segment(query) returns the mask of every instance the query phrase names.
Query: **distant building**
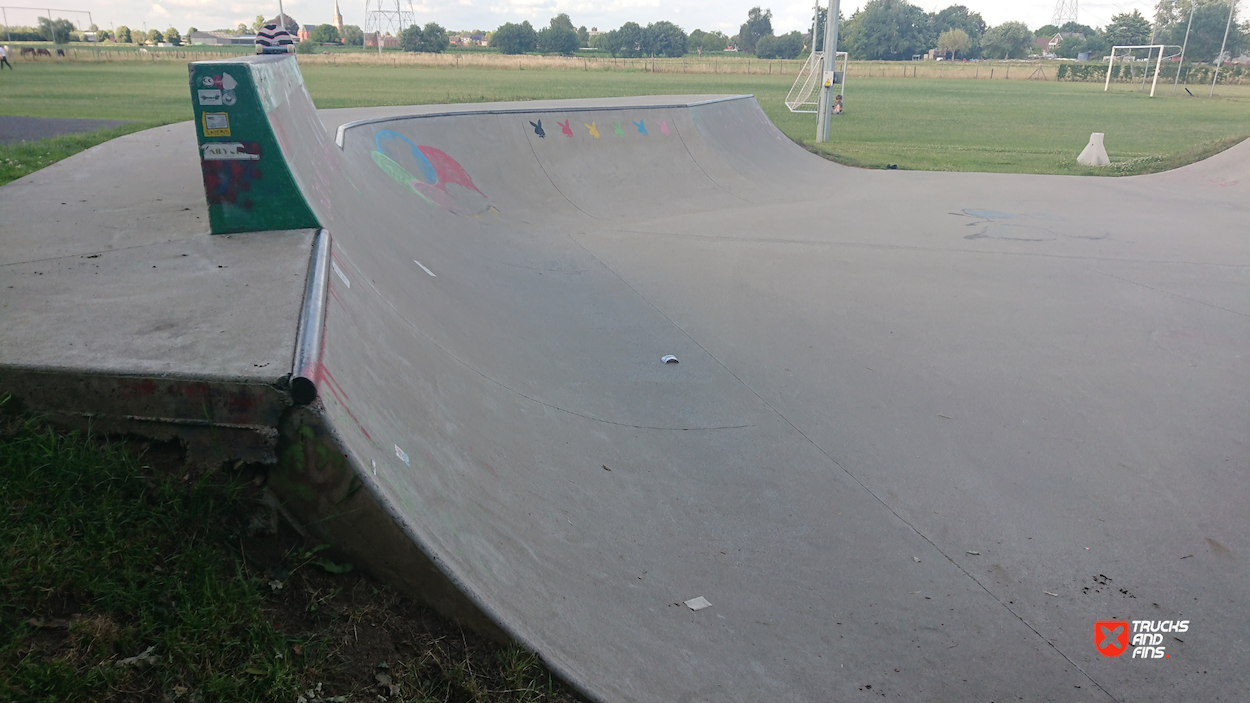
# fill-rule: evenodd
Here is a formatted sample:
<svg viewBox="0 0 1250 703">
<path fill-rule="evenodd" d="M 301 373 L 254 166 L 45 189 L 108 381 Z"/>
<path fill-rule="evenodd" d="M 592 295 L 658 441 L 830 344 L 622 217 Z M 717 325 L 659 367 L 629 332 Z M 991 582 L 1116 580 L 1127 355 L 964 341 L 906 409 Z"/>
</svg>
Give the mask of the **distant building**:
<svg viewBox="0 0 1250 703">
<path fill-rule="evenodd" d="M 1055 53 L 1058 46 L 1064 39 L 1075 38 L 1079 40 L 1084 40 L 1084 37 L 1082 33 L 1057 33 L 1048 41 L 1047 48 L 1049 53 Z"/>
<path fill-rule="evenodd" d="M 300 25 L 297 35 L 299 41 L 307 41 L 311 39 L 311 36 L 316 27 L 315 25 L 303 24 L 305 25 Z"/>
<path fill-rule="evenodd" d="M 373 33 L 366 33 L 364 36 L 364 47 L 378 48 L 378 37 L 379 33 L 375 32 Z M 399 47 L 399 41 L 398 37 L 388 36 L 382 36 L 382 48 L 395 48 Z"/>
<path fill-rule="evenodd" d="M 234 35 L 222 32 L 200 31 L 189 33 L 186 38 L 186 43 L 194 45 L 196 44 L 217 46 L 228 45 L 250 45 L 255 43 L 255 35 Z"/>
<path fill-rule="evenodd" d="M 332 24 L 336 27 L 341 37 L 343 30 L 343 20 L 339 9 L 338 0 L 335 0 L 335 9 Z"/>
</svg>

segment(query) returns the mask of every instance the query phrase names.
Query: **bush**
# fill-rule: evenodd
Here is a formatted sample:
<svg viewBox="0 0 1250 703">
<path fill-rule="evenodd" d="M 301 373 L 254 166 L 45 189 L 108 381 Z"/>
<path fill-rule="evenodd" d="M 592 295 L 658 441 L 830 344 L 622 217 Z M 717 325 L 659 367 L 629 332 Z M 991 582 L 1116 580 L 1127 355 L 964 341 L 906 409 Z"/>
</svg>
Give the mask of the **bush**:
<svg viewBox="0 0 1250 703">
<path fill-rule="evenodd" d="M 359 26 L 353 25 L 344 25 L 341 38 L 344 44 L 350 46 L 363 46 L 364 37 L 363 31 Z"/>
<path fill-rule="evenodd" d="M 310 40 L 308 41 L 302 41 L 295 44 L 294 49 L 295 53 L 303 55 L 316 53 L 316 44 Z"/>
<path fill-rule="evenodd" d="M 441 25 L 432 22 L 427 24 L 422 28 L 414 24 L 401 32 L 399 39 L 399 45 L 402 50 L 411 52 L 442 53 L 448 48 L 449 43 L 446 31 Z"/>
<path fill-rule="evenodd" d="M 522 24 L 506 23 L 498 28 L 490 38 L 489 46 L 500 49 L 503 54 L 520 54 L 537 50 L 537 34 L 529 22 L 525 20 Z"/>
<path fill-rule="evenodd" d="M 340 39 L 338 30 L 335 26 L 328 24 L 321 24 L 316 26 L 310 36 L 310 41 L 314 43 L 339 43 Z"/>
</svg>

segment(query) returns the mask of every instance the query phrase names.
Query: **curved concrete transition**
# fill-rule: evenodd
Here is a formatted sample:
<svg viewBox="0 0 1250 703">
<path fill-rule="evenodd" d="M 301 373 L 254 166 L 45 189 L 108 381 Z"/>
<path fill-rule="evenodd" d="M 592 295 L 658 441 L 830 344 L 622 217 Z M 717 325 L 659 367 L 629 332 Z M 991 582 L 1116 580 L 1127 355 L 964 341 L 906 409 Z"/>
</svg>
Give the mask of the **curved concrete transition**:
<svg viewBox="0 0 1250 703">
<path fill-rule="evenodd" d="M 293 175 L 334 244 L 313 414 L 321 417 L 365 489 L 475 605 L 594 699 L 613 701 L 829 701 L 874 694 L 906 700 L 1233 700 L 1250 687 L 1248 619 L 1250 363 L 1249 143 L 1169 174 L 1121 179 L 874 171 L 845 168 L 811 155 L 777 131 L 751 97 L 667 97 L 339 113 L 324 127 L 296 87 L 269 114 Z M 1163 659 L 1104 656 L 1096 645 L 1096 620 L 1189 621 L 1186 633 L 1162 633 Z M 699 596 L 712 605 L 696 611 L 684 603 Z"/>
<path fill-rule="evenodd" d="M 294 71 L 260 84 L 281 156 L 321 227 L 328 266 L 314 266 L 293 387 L 309 381 L 316 400 L 285 413 L 274 484 L 292 511 L 378 573 L 418 591 L 467 622 L 519 638 L 590 699 L 608 701 L 1115 701 L 1240 700 L 1250 688 L 1250 447 L 1250 248 L 1250 143 L 1172 173 L 1123 179 L 852 170 L 813 156 L 778 132 L 750 96 L 687 96 L 315 112 Z M 1188 621 L 1184 632 L 1158 632 L 1163 657 L 1104 656 L 1101 621 Z"/>
</svg>

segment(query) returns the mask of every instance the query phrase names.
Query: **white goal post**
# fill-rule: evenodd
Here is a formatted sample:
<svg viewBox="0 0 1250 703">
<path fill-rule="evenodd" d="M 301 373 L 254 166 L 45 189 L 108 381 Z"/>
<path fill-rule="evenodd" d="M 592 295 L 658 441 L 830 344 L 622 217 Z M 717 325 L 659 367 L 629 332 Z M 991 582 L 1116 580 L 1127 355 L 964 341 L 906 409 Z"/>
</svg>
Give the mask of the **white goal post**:
<svg viewBox="0 0 1250 703">
<path fill-rule="evenodd" d="M 1179 45 L 1151 44 L 1153 45 L 1121 45 L 1113 46 L 1110 54 L 1104 91 L 1106 93 L 1109 89 L 1111 78 L 1117 51 L 1122 50 L 1148 49 L 1147 62 L 1153 53 L 1153 49 L 1158 49 L 1158 58 L 1157 56 L 1153 82 L 1151 86 L 1150 97 L 1154 98 L 1163 57 L 1164 49 L 1170 46 L 1177 46 L 1179 49 Z"/>
</svg>

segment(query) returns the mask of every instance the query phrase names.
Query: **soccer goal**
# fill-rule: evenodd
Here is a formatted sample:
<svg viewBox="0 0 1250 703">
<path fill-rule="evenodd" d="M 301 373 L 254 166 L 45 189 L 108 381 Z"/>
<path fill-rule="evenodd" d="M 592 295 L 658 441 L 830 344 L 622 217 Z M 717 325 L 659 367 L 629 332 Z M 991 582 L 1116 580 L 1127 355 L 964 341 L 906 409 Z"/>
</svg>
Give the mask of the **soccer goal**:
<svg viewBox="0 0 1250 703">
<path fill-rule="evenodd" d="M 821 87 L 823 75 L 823 51 L 813 51 L 799 73 L 785 101 L 786 105 L 791 112 L 800 113 L 818 113 L 818 106 L 817 89 Z M 833 82 L 838 85 L 837 92 L 845 97 L 845 77 L 847 73 L 848 53 L 839 51 L 835 55 L 835 68 Z M 839 61 L 842 68 L 838 69 Z"/>
<path fill-rule="evenodd" d="M 1148 67 L 1151 58 L 1155 57 L 1155 53 L 1157 49 L 1157 57 L 1155 61 L 1154 74 L 1149 96 L 1154 98 L 1165 50 L 1170 47 L 1180 49 L 1180 45 L 1129 45 L 1121 46 L 1117 45 L 1112 47 L 1107 73 L 1104 93 L 1109 90 L 1116 59 L 1117 53 L 1123 50 L 1125 56 L 1121 59 L 1123 63 L 1134 60 L 1130 52 L 1136 50 L 1147 50 L 1146 62 Z M 1143 72 L 1143 89 L 1146 75 Z"/>
</svg>

